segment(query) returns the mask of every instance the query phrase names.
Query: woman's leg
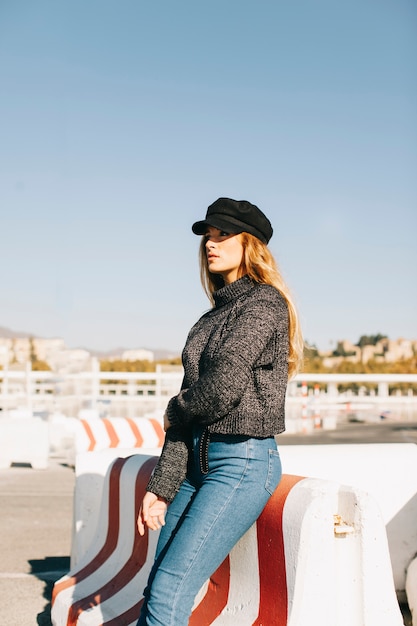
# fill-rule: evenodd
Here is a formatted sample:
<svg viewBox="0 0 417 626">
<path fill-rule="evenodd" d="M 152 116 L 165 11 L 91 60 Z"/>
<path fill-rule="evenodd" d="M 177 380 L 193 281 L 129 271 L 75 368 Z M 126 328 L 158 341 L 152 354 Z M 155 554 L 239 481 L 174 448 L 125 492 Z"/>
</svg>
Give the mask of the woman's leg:
<svg viewBox="0 0 417 626">
<path fill-rule="evenodd" d="M 148 579 L 147 586 L 144 591 L 144 600 L 137 626 L 146 626 L 147 605 L 149 598 L 150 590 L 155 574 L 162 559 L 170 543 L 175 535 L 176 529 L 180 524 L 180 522 L 190 504 L 192 497 L 197 489 L 186 478 L 180 489 L 173 501 L 168 507 L 165 519 L 165 525 L 161 528 L 156 549 L 154 562 Z"/>
<path fill-rule="evenodd" d="M 270 496 L 278 484 L 281 476 L 281 466 L 274 438 L 264 440 L 250 439 L 242 441 L 241 437 L 228 437 L 209 443 L 209 474 L 198 476 L 197 490 L 172 537 L 161 550 L 158 564 L 149 592 L 145 621 L 139 623 L 148 626 L 187 626 L 196 594 L 204 583 L 223 561 L 232 548 L 259 516 Z"/>
</svg>

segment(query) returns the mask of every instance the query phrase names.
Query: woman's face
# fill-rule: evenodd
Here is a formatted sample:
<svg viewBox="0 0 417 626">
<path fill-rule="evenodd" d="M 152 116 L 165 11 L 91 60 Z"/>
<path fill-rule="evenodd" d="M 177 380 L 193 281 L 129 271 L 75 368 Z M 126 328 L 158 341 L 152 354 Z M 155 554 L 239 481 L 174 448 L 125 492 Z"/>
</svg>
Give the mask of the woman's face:
<svg viewBox="0 0 417 626">
<path fill-rule="evenodd" d="M 229 234 L 209 225 L 205 237 L 206 241 L 205 245 L 208 265 L 208 268 L 211 273 L 223 275 L 222 276 L 226 285 L 240 278 L 239 271 L 243 255 L 243 251 L 242 238 L 240 234 Z"/>
</svg>

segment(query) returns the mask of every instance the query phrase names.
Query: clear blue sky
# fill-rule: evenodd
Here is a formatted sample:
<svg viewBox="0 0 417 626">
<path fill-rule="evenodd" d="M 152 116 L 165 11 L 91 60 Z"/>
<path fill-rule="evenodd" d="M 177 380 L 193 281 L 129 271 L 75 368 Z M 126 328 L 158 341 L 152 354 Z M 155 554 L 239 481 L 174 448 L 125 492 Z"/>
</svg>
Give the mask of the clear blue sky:
<svg viewBox="0 0 417 626">
<path fill-rule="evenodd" d="M 221 195 L 253 201 L 270 217 L 275 232 L 270 244 L 298 304 L 306 339 L 324 349 L 343 337 L 355 341 L 363 334 L 386 333 L 392 338 L 417 338 L 417 10 L 416 0 L 209 0 L 163 0 L 155 2 L 136 0 L 1 0 L 0 7 L 0 197 L 1 228 L 0 267 L 0 325 L 46 337 L 63 336 L 68 346 L 108 350 L 118 346 L 181 349 L 191 325 L 209 305 L 199 284 L 197 261 L 198 238 L 190 232 L 192 222 L 204 216 L 207 206 Z"/>
</svg>

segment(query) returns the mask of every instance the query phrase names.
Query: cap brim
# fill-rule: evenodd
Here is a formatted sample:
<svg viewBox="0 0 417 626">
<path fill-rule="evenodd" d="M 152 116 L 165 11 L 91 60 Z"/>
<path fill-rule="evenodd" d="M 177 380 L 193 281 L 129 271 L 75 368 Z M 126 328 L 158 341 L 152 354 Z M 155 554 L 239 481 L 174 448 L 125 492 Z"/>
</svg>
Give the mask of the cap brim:
<svg viewBox="0 0 417 626">
<path fill-rule="evenodd" d="M 192 230 L 194 234 L 199 235 L 205 235 L 209 226 L 222 230 L 230 234 L 237 234 L 242 232 L 246 229 L 241 225 L 234 224 L 226 218 L 224 219 L 218 216 L 213 216 L 209 221 L 205 220 L 199 221 L 192 225 Z"/>
<path fill-rule="evenodd" d="M 208 225 L 204 219 L 203 221 L 199 221 L 194 223 L 192 226 L 192 232 L 197 235 L 201 235 L 205 234 L 206 230 L 206 229 Z"/>
</svg>

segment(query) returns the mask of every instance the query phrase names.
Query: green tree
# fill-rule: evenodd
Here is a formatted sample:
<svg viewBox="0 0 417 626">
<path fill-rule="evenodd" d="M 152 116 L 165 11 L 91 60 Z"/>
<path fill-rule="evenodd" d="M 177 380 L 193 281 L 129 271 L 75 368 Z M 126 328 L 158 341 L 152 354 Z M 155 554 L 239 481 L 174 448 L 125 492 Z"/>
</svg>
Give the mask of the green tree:
<svg viewBox="0 0 417 626">
<path fill-rule="evenodd" d="M 107 372 L 154 372 L 156 368 L 155 363 L 147 360 L 137 360 L 133 361 L 118 359 L 114 360 L 100 360 L 100 370 Z"/>
<path fill-rule="evenodd" d="M 388 338 L 387 337 L 387 335 L 384 335 L 380 333 L 373 335 L 362 335 L 356 345 L 359 347 L 362 347 L 366 345 L 376 345 L 380 340 Z"/>
<path fill-rule="evenodd" d="M 34 342 L 34 338 L 30 336 L 29 343 L 29 358 L 31 365 L 31 369 L 34 371 L 49 371 L 52 369 L 47 362 L 38 358 Z"/>
<path fill-rule="evenodd" d="M 36 360 L 31 363 L 32 369 L 34 371 L 51 371 L 51 367 L 49 365 L 46 361 L 36 359 Z"/>
<path fill-rule="evenodd" d="M 35 347 L 34 343 L 34 339 L 35 338 L 31 337 L 29 339 L 29 350 L 30 354 L 29 355 L 29 359 L 33 367 L 33 363 L 37 361 L 37 356 Z"/>
</svg>

